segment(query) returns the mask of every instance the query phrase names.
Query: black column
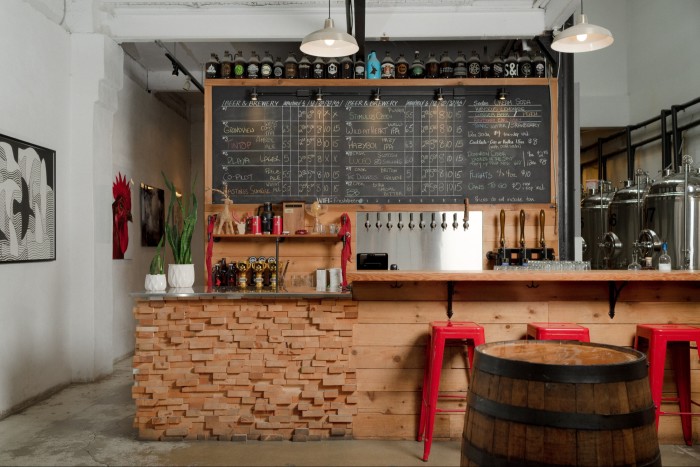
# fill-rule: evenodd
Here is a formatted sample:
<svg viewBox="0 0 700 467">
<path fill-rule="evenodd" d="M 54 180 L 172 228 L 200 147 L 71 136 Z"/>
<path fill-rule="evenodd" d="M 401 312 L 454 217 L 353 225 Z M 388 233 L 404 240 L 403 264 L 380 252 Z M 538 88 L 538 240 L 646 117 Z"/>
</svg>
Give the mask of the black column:
<svg viewBox="0 0 700 467">
<path fill-rule="evenodd" d="M 559 53 L 559 73 L 558 80 L 559 100 L 558 119 L 559 139 L 558 162 L 559 163 L 557 189 L 558 194 L 559 260 L 574 260 L 575 210 L 575 203 L 579 202 L 575 195 L 578 191 L 574 185 L 574 173 L 581 167 L 575 167 L 574 160 L 575 149 L 574 106 L 574 61 L 573 54 L 567 53 Z"/>
</svg>

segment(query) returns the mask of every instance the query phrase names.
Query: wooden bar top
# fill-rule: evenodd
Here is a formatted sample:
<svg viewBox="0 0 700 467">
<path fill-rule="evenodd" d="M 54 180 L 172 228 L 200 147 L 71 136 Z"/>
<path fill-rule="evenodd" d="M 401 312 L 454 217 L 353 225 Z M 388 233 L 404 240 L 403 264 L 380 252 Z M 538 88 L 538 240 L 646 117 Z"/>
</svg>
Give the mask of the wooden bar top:
<svg viewBox="0 0 700 467">
<path fill-rule="evenodd" d="M 379 270 L 348 271 L 347 276 L 348 281 L 353 283 L 366 282 L 401 282 L 405 281 L 424 282 L 439 282 L 450 281 L 473 282 L 513 282 L 532 281 L 555 282 L 596 281 L 685 282 L 700 281 L 700 271 L 678 271 L 663 272 L 652 270 L 641 270 L 637 271 L 619 270 L 558 271 L 547 271 L 518 269 L 511 271 L 494 270 L 476 271 L 445 271 L 425 270 L 421 271 Z"/>
</svg>

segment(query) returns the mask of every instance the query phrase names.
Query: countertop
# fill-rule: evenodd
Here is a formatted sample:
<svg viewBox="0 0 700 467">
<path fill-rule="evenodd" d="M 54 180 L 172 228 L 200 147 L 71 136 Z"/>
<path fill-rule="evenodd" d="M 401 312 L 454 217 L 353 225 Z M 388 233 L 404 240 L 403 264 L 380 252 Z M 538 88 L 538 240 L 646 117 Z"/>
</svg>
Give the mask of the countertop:
<svg viewBox="0 0 700 467">
<path fill-rule="evenodd" d="M 435 282 L 453 281 L 472 282 L 494 281 L 498 282 L 545 281 L 560 282 L 591 281 L 654 281 L 685 282 L 700 281 L 700 271 L 678 271 L 663 272 L 652 270 L 629 271 L 625 270 L 551 271 L 516 269 L 511 271 L 495 270 L 475 271 L 432 271 L 428 270 L 420 271 L 382 270 L 348 271 L 347 277 L 349 282 L 355 283 L 362 282 L 397 282 L 408 281 Z"/>
<path fill-rule="evenodd" d="M 162 292 L 148 292 L 144 291 L 134 292 L 130 294 L 133 298 L 145 300 L 158 300 L 179 298 L 188 299 L 224 299 L 228 300 L 251 299 L 351 299 L 352 295 L 350 291 L 340 292 L 319 292 L 310 287 L 291 287 L 283 289 L 274 290 L 268 289 L 258 290 L 251 288 L 244 290 L 240 290 L 236 288 L 225 288 L 213 289 L 200 286 L 202 287 L 184 288 L 170 288 Z"/>
</svg>

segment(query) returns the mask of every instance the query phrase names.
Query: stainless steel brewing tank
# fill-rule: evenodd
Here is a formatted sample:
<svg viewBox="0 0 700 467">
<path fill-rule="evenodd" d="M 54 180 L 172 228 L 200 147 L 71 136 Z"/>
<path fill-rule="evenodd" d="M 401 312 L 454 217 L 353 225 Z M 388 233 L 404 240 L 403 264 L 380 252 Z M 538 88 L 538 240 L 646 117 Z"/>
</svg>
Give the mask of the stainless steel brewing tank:
<svg viewBox="0 0 700 467">
<path fill-rule="evenodd" d="M 614 233 L 621 243 L 621 247 L 608 266 L 613 269 L 626 269 L 633 260 L 634 243 L 636 242 L 643 227 L 642 217 L 643 202 L 650 185 L 643 181 L 639 184 L 633 186 L 629 180 L 624 187 L 615 192 L 608 206 L 608 227 L 610 232 Z"/>
<path fill-rule="evenodd" d="M 644 201 L 644 227 L 655 232 L 661 242 L 668 242 L 668 253 L 671 257 L 673 269 L 686 269 L 697 270 L 700 266 L 700 256 L 698 222 L 700 211 L 700 174 L 697 169 L 693 169 L 688 164 L 684 164 L 677 173 L 671 174 L 652 184 Z M 684 201 L 686 170 L 687 172 L 688 194 L 687 201 Z M 659 252 L 654 253 L 654 265 L 657 265 Z M 687 242 L 687 252 L 685 251 Z"/>
<path fill-rule="evenodd" d="M 610 182 L 600 181 L 597 189 L 593 190 L 581 203 L 581 233 L 586 245 L 582 256 L 584 261 L 591 261 L 591 269 L 602 269 L 607 267 L 604 260 L 603 250 L 600 246 L 604 235 L 608 230 L 608 208 L 614 194 Z"/>
</svg>

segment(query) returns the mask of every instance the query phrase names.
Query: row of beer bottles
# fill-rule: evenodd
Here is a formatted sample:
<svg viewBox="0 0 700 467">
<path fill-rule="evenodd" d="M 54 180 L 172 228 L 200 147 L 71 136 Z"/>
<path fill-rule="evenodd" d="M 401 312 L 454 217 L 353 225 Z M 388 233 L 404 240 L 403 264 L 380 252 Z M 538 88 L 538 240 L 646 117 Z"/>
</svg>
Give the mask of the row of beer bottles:
<svg viewBox="0 0 700 467">
<path fill-rule="evenodd" d="M 410 63 L 401 53 L 395 62 L 388 51 L 380 62 L 374 51 L 370 53 L 366 65 L 363 60 L 354 61 L 349 57 L 333 58 L 325 59 L 318 57 L 312 61 L 305 55 L 298 61 L 292 52 L 283 63 L 279 57 L 275 61 L 267 51 L 261 60 L 254 51 L 248 61 L 244 60 L 240 50 L 233 58 L 227 50 L 221 62 L 216 54 L 212 53 L 211 58 L 205 65 L 205 75 L 207 79 L 218 78 L 246 78 L 251 79 L 264 78 L 306 79 L 311 78 L 336 79 L 371 79 L 470 78 L 539 78 L 546 77 L 546 63 L 541 54 L 537 53 L 532 56 L 526 52 L 520 53 L 513 51 L 504 59 L 498 54 L 491 60 L 482 60 L 474 50 L 468 59 L 460 50 L 454 60 L 445 51 L 438 59 L 432 52 L 424 62 L 420 56 L 420 52 L 415 52 L 414 60 Z"/>
</svg>

